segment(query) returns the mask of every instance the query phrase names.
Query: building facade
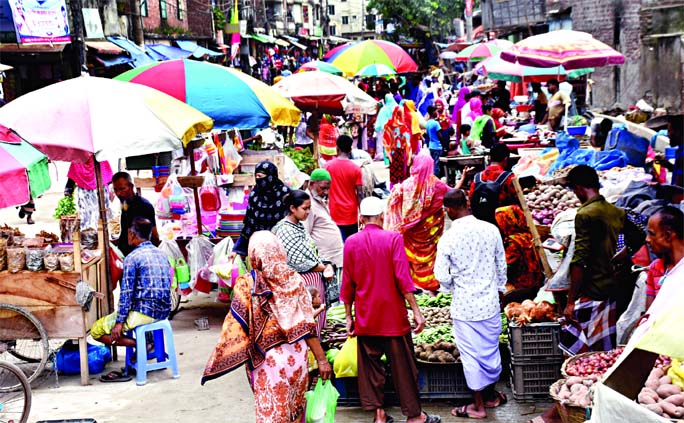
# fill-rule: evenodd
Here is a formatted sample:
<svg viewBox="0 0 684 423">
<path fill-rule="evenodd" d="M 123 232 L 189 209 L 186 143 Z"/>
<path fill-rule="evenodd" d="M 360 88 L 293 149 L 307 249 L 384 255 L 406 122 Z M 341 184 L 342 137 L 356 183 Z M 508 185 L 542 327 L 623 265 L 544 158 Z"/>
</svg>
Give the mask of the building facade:
<svg viewBox="0 0 684 423">
<path fill-rule="evenodd" d="M 371 14 L 366 10 L 367 0 L 328 0 L 328 6 L 327 10 L 329 18 L 329 23 L 328 27 L 329 35 L 353 39 L 370 38 L 374 33 L 368 29 L 374 27 L 375 15 Z"/>
</svg>

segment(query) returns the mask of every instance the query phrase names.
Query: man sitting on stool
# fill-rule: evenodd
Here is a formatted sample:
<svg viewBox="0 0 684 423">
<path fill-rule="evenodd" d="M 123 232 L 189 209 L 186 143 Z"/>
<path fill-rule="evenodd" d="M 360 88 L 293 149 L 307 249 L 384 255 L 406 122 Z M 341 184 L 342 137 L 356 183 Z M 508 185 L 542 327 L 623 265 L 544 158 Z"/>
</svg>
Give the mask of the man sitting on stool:
<svg viewBox="0 0 684 423">
<path fill-rule="evenodd" d="M 136 347 L 136 340 L 123 335 L 138 326 L 169 318 L 171 307 L 170 293 L 171 273 L 168 257 L 150 242 L 150 237 L 152 230 L 152 223 L 147 219 L 138 217 L 134 219 L 127 235 L 129 245 L 133 247 L 132 251 L 125 259 L 123 265 L 123 275 L 121 281 L 118 312 L 110 314 L 96 321 L 91 328 L 91 336 L 96 340 L 108 345 L 119 345 L 127 347 Z M 103 376 L 99 379 L 104 382 L 124 381 L 132 379 L 125 374 L 115 371 Z"/>
</svg>

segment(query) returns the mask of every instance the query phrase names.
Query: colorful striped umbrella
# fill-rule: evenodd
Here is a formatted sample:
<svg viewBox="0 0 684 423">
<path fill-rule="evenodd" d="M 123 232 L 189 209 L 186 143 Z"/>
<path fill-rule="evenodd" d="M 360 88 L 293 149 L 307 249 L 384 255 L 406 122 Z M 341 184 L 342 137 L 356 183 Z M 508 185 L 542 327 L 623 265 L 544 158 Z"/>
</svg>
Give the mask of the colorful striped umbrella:
<svg viewBox="0 0 684 423">
<path fill-rule="evenodd" d="M 298 69 L 297 73 L 301 72 L 312 71 L 320 71 L 328 73 L 339 76 L 343 76 L 343 71 L 337 67 L 329 63 L 322 61 L 316 60 L 304 64 Z"/>
<path fill-rule="evenodd" d="M 46 156 L 34 147 L 22 139 L 9 129 L 1 125 L 0 127 L 0 208 L 10 207 L 27 203 L 32 198 L 36 198 L 48 190 L 51 184 L 48 168 L 48 160 Z"/>
<path fill-rule="evenodd" d="M 355 76 L 366 77 L 378 77 L 383 76 L 394 75 L 397 73 L 395 69 L 389 66 L 382 64 L 372 64 L 364 67 L 357 72 Z"/>
<path fill-rule="evenodd" d="M 623 55 L 609 46 L 595 39 L 589 33 L 567 30 L 560 30 L 530 37 L 519 42 L 501 53 L 501 58 L 506 61 L 521 64 L 526 66 L 545 67 L 563 66 L 566 70 L 622 64 L 626 60 Z"/>
<path fill-rule="evenodd" d="M 455 60 L 460 61 L 479 61 L 496 55 L 501 52 L 504 48 L 494 41 L 476 44 L 475 44 L 465 48 L 457 55 Z"/>
<path fill-rule="evenodd" d="M 214 119 L 214 127 L 218 129 L 250 129 L 267 127 L 270 122 L 280 126 L 298 126 L 302 112 L 291 102 L 279 94 L 267 85 L 235 69 L 209 63 L 184 59 L 161 62 L 133 69 L 117 76 L 116 80 L 133 82 L 154 88 L 184 102 Z"/>
<path fill-rule="evenodd" d="M 495 55 L 482 61 L 475 66 L 475 71 L 479 74 L 484 74 L 493 80 L 501 80 L 513 82 L 544 82 L 550 78 L 554 77 L 562 81 L 566 78 L 575 78 L 593 72 L 595 68 L 586 68 L 568 71 L 562 66 L 558 66 L 550 68 L 543 68 L 528 66 L 524 66 L 520 64 L 508 62 L 501 59 L 499 55 Z"/>
<path fill-rule="evenodd" d="M 327 62 L 332 64 L 343 70 L 344 74 L 350 77 L 355 75 L 365 66 L 373 64 L 383 64 L 391 67 L 395 69 L 397 73 L 415 72 L 418 68 L 416 64 L 409 54 L 396 44 L 382 40 L 367 40 L 358 42 L 350 43 L 337 47 L 328 52 L 324 57 Z"/>
</svg>

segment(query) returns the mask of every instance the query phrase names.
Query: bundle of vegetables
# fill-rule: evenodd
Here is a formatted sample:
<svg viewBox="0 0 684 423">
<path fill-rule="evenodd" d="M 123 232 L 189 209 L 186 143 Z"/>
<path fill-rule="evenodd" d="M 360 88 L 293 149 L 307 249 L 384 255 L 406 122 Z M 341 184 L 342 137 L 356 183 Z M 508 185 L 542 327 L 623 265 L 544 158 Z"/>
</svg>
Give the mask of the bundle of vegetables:
<svg viewBox="0 0 684 423">
<path fill-rule="evenodd" d="M 502 344 L 508 344 L 509 340 L 508 329 L 508 319 L 505 313 L 501 313 L 502 328 L 501 333 L 499 337 L 499 343 Z"/>
<path fill-rule="evenodd" d="M 316 163 L 310 150 L 306 148 L 301 148 L 299 147 L 295 148 L 285 147 L 282 152 L 289 157 L 295 164 L 298 169 L 302 172 L 309 174 L 316 168 Z"/>
<path fill-rule="evenodd" d="M 344 304 L 339 304 L 339 305 L 331 307 L 327 310 L 327 315 L 326 320 L 328 324 L 341 323 L 346 322 L 345 308 Z"/>
<path fill-rule="evenodd" d="M 414 345 L 425 344 L 433 344 L 440 341 L 450 342 L 454 343 L 453 326 L 450 324 L 429 328 L 425 328 L 420 334 L 414 335 Z"/>
<path fill-rule="evenodd" d="M 451 319 L 449 307 L 424 307 L 421 311 L 426 321 L 425 327 L 433 327 L 447 324 L 451 324 Z"/>
<path fill-rule="evenodd" d="M 550 225 L 558 214 L 568 209 L 579 207 L 581 204 L 575 194 L 567 190 L 560 185 L 554 185 L 540 184 L 533 190 L 531 190 L 525 195 L 526 201 L 531 212 L 534 220 L 537 224 Z"/>
<path fill-rule="evenodd" d="M 653 412 L 666 418 L 680 418 L 684 417 L 684 394 L 680 385 L 674 384 L 672 378 L 665 373 L 664 368 L 659 368 L 655 367 L 651 372 L 645 384 L 637 398 L 638 403 Z"/>
<path fill-rule="evenodd" d="M 582 355 L 570 360 L 565 368 L 565 373 L 570 376 L 580 376 L 584 377 L 595 376 L 599 377 L 605 373 L 616 361 L 625 348 L 623 347 L 619 347 L 607 352 L 593 353 Z"/>
<path fill-rule="evenodd" d="M 346 324 L 344 323 L 338 323 L 330 324 L 330 323 L 324 327 L 321 332 L 321 343 L 324 349 L 328 350 L 341 348 L 342 344 L 346 341 L 347 337 Z"/>
<path fill-rule="evenodd" d="M 441 342 L 417 344 L 415 348 L 415 355 L 418 359 L 431 362 L 448 363 L 454 363 L 460 354 L 456 346 L 453 342 L 449 342 L 439 341 Z"/>
<path fill-rule="evenodd" d="M 586 408 L 592 406 L 592 401 L 591 388 L 595 382 L 593 379 L 574 376 L 565 380 L 560 384 L 555 384 L 550 392 L 564 404 Z"/>
<path fill-rule="evenodd" d="M 554 305 L 546 301 L 542 301 L 538 304 L 531 300 L 526 300 L 522 303 L 512 302 L 507 305 L 504 310 L 505 315 L 509 321 L 511 320 L 515 323 L 522 326 L 529 323 L 542 322 L 552 322 L 557 320 L 557 315 Z"/>
<path fill-rule="evenodd" d="M 417 304 L 421 309 L 425 307 L 447 307 L 451 305 L 452 298 L 451 294 L 440 293 L 433 297 L 427 294 L 417 295 L 416 300 Z"/>
<path fill-rule="evenodd" d="M 69 216 L 76 215 L 77 211 L 76 212 L 76 207 L 73 196 L 65 196 L 58 201 L 57 207 L 53 216 L 56 219 L 58 219 L 65 216 Z"/>
</svg>

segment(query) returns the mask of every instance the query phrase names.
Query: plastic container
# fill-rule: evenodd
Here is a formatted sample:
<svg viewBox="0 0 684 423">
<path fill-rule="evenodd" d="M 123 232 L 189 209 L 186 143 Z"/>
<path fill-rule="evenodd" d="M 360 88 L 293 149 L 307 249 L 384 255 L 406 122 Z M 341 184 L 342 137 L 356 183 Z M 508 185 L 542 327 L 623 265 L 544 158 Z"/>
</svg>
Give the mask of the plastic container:
<svg viewBox="0 0 684 423">
<path fill-rule="evenodd" d="M 512 358 L 511 365 L 511 385 L 514 399 L 519 402 L 539 402 L 552 400 L 549 394 L 549 386 L 556 382 L 561 377 L 560 368 L 563 360 L 527 362 L 519 362 Z"/>
<path fill-rule="evenodd" d="M 671 160 L 675 159 L 677 151 L 679 147 L 669 147 L 665 148 L 665 159 L 667 160 Z"/>
<path fill-rule="evenodd" d="M 588 126 L 568 126 L 566 131 L 569 135 L 574 136 L 582 136 L 586 134 Z"/>
<path fill-rule="evenodd" d="M 533 105 L 525 104 L 520 104 L 516 106 L 516 110 L 520 113 L 528 112 L 532 110 L 534 106 Z"/>
<path fill-rule="evenodd" d="M 419 372 L 418 377 L 418 382 L 420 398 L 428 400 L 447 399 L 466 399 L 472 397 L 472 392 L 468 389 L 463 369 L 463 364 L 458 360 L 454 363 L 428 363 L 421 361 L 417 363 Z"/>
<path fill-rule="evenodd" d="M 563 353 L 559 346 L 560 336 L 560 324 L 556 322 L 540 323 L 536 323 L 520 326 L 511 321 L 508 326 L 509 334 L 509 347 L 511 351 L 512 360 L 519 362 L 524 361 L 548 360 L 559 361 L 563 361 Z"/>
</svg>

